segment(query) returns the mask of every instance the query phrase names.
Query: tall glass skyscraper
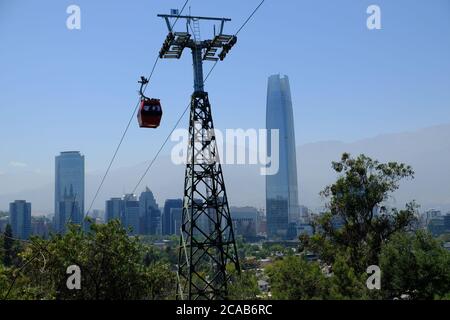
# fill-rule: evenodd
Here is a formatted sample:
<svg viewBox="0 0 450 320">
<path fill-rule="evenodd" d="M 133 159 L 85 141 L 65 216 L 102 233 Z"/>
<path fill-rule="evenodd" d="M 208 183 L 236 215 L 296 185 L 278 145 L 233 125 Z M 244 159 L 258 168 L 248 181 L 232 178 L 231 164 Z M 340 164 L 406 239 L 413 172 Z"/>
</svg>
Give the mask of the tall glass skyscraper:
<svg viewBox="0 0 450 320">
<path fill-rule="evenodd" d="M 124 213 L 124 204 L 122 198 L 110 198 L 112 199 L 106 201 L 105 216 L 105 222 L 107 223 L 113 220 L 117 220 L 122 221 Z"/>
<path fill-rule="evenodd" d="M 182 199 L 167 199 L 165 202 L 162 218 L 162 234 L 165 235 L 169 235 L 176 234 L 178 230 L 176 229 L 180 227 L 180 225 L 176 226 L 174 222 L 176 217 L 174 217 L 174 211 L 177 215 L 179 209 L 182 209 L 183 205 L 183 203 Z"/>
<path fill-rule="evenodd" d="M 161 213 L 159 209 L 153 194 L 151 190 L 147 186 L 145 191 L 140 194 L 139 201 L 139 207 L 140 225 L 140 234 L 151 235 L 160 234 L 160 225 Z"/>
<path fill-rule="evenodd" d="M 84 218 L 85 184 L 85 167 L 84 156 L 77 151 L 70 151 L 68 152 L 61 152 L 61 154 L 55 158 L 55 226 L 58 232 L 64 232 L 64 228 L 62 227 L 68 219 L 64 208 L 64 203 L 67 202 L 67 196 L 72 193 L 73 200 L 72 198 L 73 206 L 80 212 L 70 214 L 73 223 L 77 223 L 80 221 L 74 221 L 73 216 Z"/>
<path fill-rule="evenodd" d="M 63 196 L 63 200 L 59 202 L 59 205 L 57 218 L 55 221 L 55 230 L 62 234 L 66 233 L 67 229 L 67 224 L 75 224 L 82 225 L 84 216 L 82 212 L 79 207 L 79 203 L 76 198 L 72 186 L 68 193 L 66 190 Z"/>
<path fill-rule="evenodd" d="M 269 238 L 284 238 L 288 237 L 288 233 L 289 225 L 299 213 L 297 173 L 295 135 L 292 104 L 289 80 L 287 76 L 271 75 L 268 81 L 266 116 L 266 127 L 268 131 L 267 138 L 267 151 L 273 158 L 271 140 L 271 130 L 275 129 L 279 130 L 279 169 L 276 174 L 266 176 L 266 202 L 267 230 Z"/>
<path fill-rule="evenodd" d="M 139 206 L 139 202 L 134 194 L 127 194 L 123 196 L 124 208 L 124 215 L 122 221 L 123 227 L 127 230 L 129 235 L 138 235 L 140 230 Z"/>
<path fill-rule="evenodd" d="M 24 239 L 29 239 L 31 232 L 31 204 L 23 200 L 17 200 L 10 204 L 9 210 L 10 216 L 10 224 L 12 229 L 13 237 Z"/>
</svg>

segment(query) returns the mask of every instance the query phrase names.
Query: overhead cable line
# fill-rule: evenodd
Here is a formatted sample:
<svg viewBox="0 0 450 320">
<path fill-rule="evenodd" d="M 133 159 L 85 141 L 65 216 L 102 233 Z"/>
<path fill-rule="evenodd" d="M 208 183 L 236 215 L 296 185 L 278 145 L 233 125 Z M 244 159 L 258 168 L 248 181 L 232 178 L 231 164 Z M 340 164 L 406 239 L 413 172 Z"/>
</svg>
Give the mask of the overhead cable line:
<svg viewBox="0 0 450 320">
<path fill-rule="evenodd" d="M 106 170 L 99 185 L 91 202 L 89 208 L 86 213 L 86 217 L 88 216 L 97 198 L 99 193 L 102 188 L 105 181 L 116 158 L 120 148 L 123 142 L 131 124 L 135 116 L 140 103 L 140 97 L 134 108 L 131 116 L 120 139 Z M 147 79 L 149 81 L 153 75 L 156 67 L 160 59 L 158 54 L 154 63 L 150 73 Z M 174 27 L 185 8 L 189 0 L 186 0 L 182 8 L 174 22 L 172 28 Z M 143 93 L 147 89 L 148 81 L 143 87 Z"/>
</svg>

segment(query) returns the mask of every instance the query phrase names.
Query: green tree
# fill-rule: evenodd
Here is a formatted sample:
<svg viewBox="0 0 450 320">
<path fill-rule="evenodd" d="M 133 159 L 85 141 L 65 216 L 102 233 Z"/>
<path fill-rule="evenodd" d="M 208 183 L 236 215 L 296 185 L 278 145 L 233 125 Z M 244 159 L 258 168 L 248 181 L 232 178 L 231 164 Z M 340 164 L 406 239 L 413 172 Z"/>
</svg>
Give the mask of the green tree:
<svg viewBox="0 0 450 320">
<path fill-rule="evenodd" d="M 164 262 L 164 263 L 173 265 L 178 262 L 177 249 L 168 245 L 165 249 L 161 249 L 153 245 L 144 245 L 145 250 L 144 257 L 144 265 L 147 266 L 151 265 L 153 263 L 160 262 Z"/>
<path fill-rule="evenodd" d="M 433 238 L 429 233 L 422 231 L 418 231 L 414 233 L 398 233 L 387 243 L 383 245 L 380 257 L 380 267 L 382 271 L 382 292 L 385 298 L 399 298 L 403 295 L 407 295 L 411 299 L 419 299 L 450 298 L 450 253 L 442 247 L 441 243 Z"/>
<path fill-rule="evenodd" d="M 388 209 L 383 205 L 398 188 L 402 179 L 413 178 L 414 173 L 410 166 L 393 162 L 381 163 L 363 155 L 353 158 L 348 154 L 343 154 L 340 162 L 333 162 L 333 168 L 339 175 L 335 183 L 325 188 L 321 194 L 329 200 L 328 211 L 316 218 L 314 222 L 315 234 L 311 237 L 304 235 L 300 237 L 299 251 L 304 253 L 313 252 L 319 256 L 323 269 L 327 269 L 326 293 L 328 298 L 337 299 L 399 298 L 405 295 L 411 299 L 450 299 L 450 254 L 444 249 L 439 241 L 433 239 L 431 235 L 424 231 L 415 231 L 415 217 L 417 213 L 417 205 L 413 202 L 408 203 L 404 209 Z M 364 272 L 369 265 L 379 265 L 381 269 L 382 290 L 368 290 L 365 285 L 368 275 Z M 290 286 L 286 277 L 283 286 Z M 290 279 L 295 283 L 301 280 Z M 276 283 L 281 283 L 275 277 Z"/>
<path fill-rule="evenodd" d="M 271 288 L 272 298 L 279 300 L 295 300 L 318 299 L 326 299 L 328 296 L 328 281 L 317 262 L 309 262 L 302 258 L 297 256 L 288 256 L 267 267 L 266 270 Z"/>
<path fill-rule="evenodd" d="M 91 224 L 91 232 L 86 233 L 76 226 L 70 226 L 67 234 L 54 236 L 49 240 L 33 239 L 34 245 L 29 245 L 22 255 L 24 261 L 28 261 L 32 257 L 42 253 L 46 258 L 45 267 L 42 259 L 34 259 L 23 275 L 29 279 L 29 285 L 36 288 L 36 299 L 47 298 L 49 294 L 56 299 L 82 299 L 95 300 L 144 299 L 169 298 L 173 289 L 174 275 L 166 264 L 160 263 L 151 263 L 146 267 L 143 262 L 143 256 L 144 248 L 137 238 L 129 237 L 118 221 L 112 221 L 104 225 Z M 67 277 L 66 270 L 69 265 L 78 265 L 81 270 L 81 290 L 69 290 L 66 285 Z"/>
<path fill-rule="evenodd" d="M 144 270 L 145 276 L 143 280 L 146 286 L 145 291 L 145 298 L 147 299 L 154 300 L 173 299 L 175 298 L 176 284 L 176 278 L 175 273 L 170 270 L 169 264 L 162 262 L 158 262 L 151 264 Z"/>
<path fill-rule="evenodd" d="M 14 254 L 14 242 L 12 230 L 10 224 L 7 224 L 3 236 L 3 264 L 8 267 L 12 265 L 13 264 Z"/>
<path fill-rule="evenodd" d="M 367 299 L 370 295 L 366 285 L 367 273 L 358 274 L 349 264 L 349 253 L 348 252 L 342 252 L 337 254 L 331 269 L 331 275 L 329 278 L 330 294 L 329 298 L 338 300 L 347 299 Z"/>
<path fill-rule="evenodd" d="M 6 268 L 0 264 L 0 300 L 5 298 L 13 300 L 29 300 L 36 299 L 36 294 L 39 289 L 30 285 L 30 279 L 19 272 L 19 270 L 12 267 L 10 268 Z M 48 298 L 52 298 L 49 295 Z"/>
<path fill-rule="evenodd" d="M 248 270 L 246 271 L 242 271 L 240 274 L 234 273 L 233 280 L 229 286 L 228 291 L 229 289 L 229 299 L 234 300 L 256 300 L 261 292 L 260 292 L 256 276 L 253 271 Z"/>
<path fill-rule="evenodd" d="M 325 263 L 333 264 L 337 251 L 343 252 L 349 250 L 348 265 L 358 273 L 364 272 L 367 266 L 377 263 L 382 244 L 386 242 L 392 234 L 398 231 L 410 229 L 414 221 L 417 208 L 415 202 L 408 203 L 404 210 L 390 209 L 386 208 L 383 204 L 399 186 L 400 181 L 406 178 L 413 178 L 414 172 L 410 166 L 394 162 L 380 163 L 364 155 L 353 158 L 345 152 L 340 161 L 332 163 L 332 167 L 339 175 L 337 181 L 323 190 L 320 194 L 329 200 L 328 207 L 329 211 L 317 218 L 314 224 L 316 234 L 312 237 L 302 237 L 301 249 L 316 252 Z M 344 225 L 338 229 L 335 222 L 340 222 Z"/>
</svg>

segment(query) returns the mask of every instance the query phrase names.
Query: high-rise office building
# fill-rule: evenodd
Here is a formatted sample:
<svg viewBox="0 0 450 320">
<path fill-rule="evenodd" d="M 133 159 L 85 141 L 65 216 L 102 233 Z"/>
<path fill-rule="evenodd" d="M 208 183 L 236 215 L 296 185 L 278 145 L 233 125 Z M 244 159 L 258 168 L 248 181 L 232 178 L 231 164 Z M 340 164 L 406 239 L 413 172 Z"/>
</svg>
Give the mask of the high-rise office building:
<svg viewBox="0 0 450 320">
<path fill-rule="evenodd" d="M 171 208 L 170 213 L 171 211 L 172 223 L 175 235 L 179 236 L 181 235 L 182 217 L 183 208 Z"/>
<path fill-rule="evenodd" d="M 23 200 L 17 200 L 10 204 L 9 210 L 10 220 L 10 224 L 12 229 L 13 237 L 21 239 L 28 239 L 30 235 L 31 231 L 31 204 Z"/>
<path fill-rule="evenodd" d="M 440 210 L 432 209 L 430 209 L 424 213 L 425 219 L 426 224 L 427 224 L 433 219 L 440 218 L 442 214 Z"/>
<path fill-rule="evenodd" d="M 267 235 L 267 220 L 265 210 L 258 210 L 257 222 L 256 231 L 259 236 Z"/>
<path fill-rule="evenodd" d="M 162 219 L 162 234 L 165 235 L 170 235 L 178 233 L 176 229 L 177 227 L 174 222 L 174 216 L 173 209 L 181 209 L 183 205 L 183 203 L 182 199 L 167 199 L 165 202 Z"/>
<path fill-rule="evenodd" d="M 105 210 L 105 222 L 107 223 L 113 220 L 119 220 L 130 235 L 139 235 L 137 234 L 149 235 L 160 234 L 159 230 L 161 213 L 156 202 L 152 192 L 147 187 L 144 192 L 142 192 L 138 200 L 136 196 L 132 194 L 127 194 L 122 197 L 124 198 L 112 198 L 106 201 Z"/>
<path fill-rule="evenodd" d="M 122 223 L 130 235 L 138 235 L 140 230 L 139 206 L 139 202 L 134 194 L 126 194 L 123 199 L 123 216 Z"/>
<path fill-rule="evenodd" d="M 271 145 L 272 137 L 272 130 L 278 130 L 279 134 L 278 148 L 279 152 L 279 159 L 275 159 L 274 161 L 278 160 L 279 168 L 277 173 L 266 176 L 266 204 L 267 230 L 269 238 L 284 238 L 288 237 L 289 224 L 299 213 L 296 155 L 295 136 L 293 112 L 289 80 L 287 76 L 274 75 L 269 77 L 267 95 L 266 118 L 266 127 L 268 131 L 267 138 L 267 150 L 268 154 L 273 156 L 272 151 L 275 147 Z"/>
<path fill-rule="evenodd" d="M 257 230 L 258 210 L 252 207 L 230 207 L 230 210 L 232 218 L 235 235 L 242 236 L 246 239 L 251 239 L 255 238 L 257 234 Z"/>
<path fill-rule="evenodd" d="M 139 204 L 140 226 L 140 234 L 150 235 L 154 235 L 159 233 L 159 229 L 161 214 L 153 194 L 151 190 L 147 186 L 146 190 L 142 192 L 139 198 Z"/>
<path fill-rule="evenodd" d="M 49 234 L 51 226 L 50 220 L 46 217 L 42 216 L 38 217 L 32 217 L 31 222 L 31 234 L 34 235 L 44 238 L 47 238 Z"/>
<path fill-rule="evenodd" d="M 124 209 L 123 202 L 122 198 L 110 198 L 112 199 L 106 201 L 105 214 L 105 222 L 107 223 L 113 220 L 117 220 L 122 221 L 123 217 L 123 213 Z"/>
<path fill-rule="evenodd" d="M 67 230 L 67 224 L 75 224 L 82 225 L 83 221 L 83 216 L 79 206 L 79 202 L 76 199 L 72 186 L 71 187 L 68 193 L 66 189 L 62 199 L 59 203 L 58 213 L 56 221 L 56 227 L 55 225 L 56 230 L 60 233 L 65 233 Z"/>
<path fill-rule="evenodd" d="M 444 227 L 446 232 L 450 232 L 450 212 L 448 213 L 444 216 Z"/>
<path fill-rule="evenodd" d="M 105 215 L 103 210 L 95 209 L 91 211 L 93 212 L 92 213 L 91 217 L 96 221 L 100 222 L 104 222 L 105 218 Z"/>
<path fill-rule="evenodd" d="M 8 216 L 4 216 L 0 217 L 0 233 L 3 233 L 5 230 L 7 225 L 10 224 L 10 219 L 9 214 Z"/>
<path fill-rule="evenodd" d="M 84 216 L 85 184 L 85 167 L 84 156 L 77 151 L 71 151 L 67 152 L 63 152 L 55 158 L 55 203 L 54 207 L 55 211 L 55 226 L 56 232 L 63 232 L 63 228 L 65 221 L 67 221 L 67 208 L 64 209 L 60 206 L 65 206 L 65 196 L 72 191 L 73 200 L 72 201 L 74 206 L 76 206 L 82 219 Z"/>
</svg>

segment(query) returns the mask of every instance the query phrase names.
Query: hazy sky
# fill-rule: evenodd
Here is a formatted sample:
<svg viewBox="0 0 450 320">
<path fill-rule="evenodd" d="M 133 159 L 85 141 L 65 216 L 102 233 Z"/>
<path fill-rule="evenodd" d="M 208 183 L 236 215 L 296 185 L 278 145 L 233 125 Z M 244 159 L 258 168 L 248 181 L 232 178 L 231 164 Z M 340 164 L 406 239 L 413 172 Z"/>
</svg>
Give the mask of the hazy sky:
<svg viewBox="0 0 450 320">
<path fill-rule="evenodd" d="M 265 101 L 267 77 L 275 72 L 290 76 L 293 97 L 297 144 L 326 140 L 353 141 L 382 133 L 402 131 L 450 122 L 450 0 L 370 0 L 266 0 L 265 4 L 239 36 L 238 42 L 224 62 L 220 62 L 207 84 L 217 128 L 263 128 L 265 124 Z M 86 157 L 87 172 L 104 170 L 136 103 L 139 76 L 148 74 L 167 32 L 165 24 L 156 14 L 168 12 L 170 8 L 180 8 L 184 0 L 149 0 L 117 1 L 96 0 L 44 1 L 0 0 L 0 136 L 0 175 L 5 172 L 28 170 L 50 173 L 54 171 L 54 156 L 64 150 L 80 150 Z M 137 164 L 152 157 L 188 102 L 192 88 L 191 56 L 187 50 L 180 60 L 163 60 L 159 62 L 147 93 L 162 100 L 164 111 L 162 126 L 157 130 L 141 130 L 134 120 L 114 167 Z M 225 32 L 234 33 L 260 0 L 190 0 L 191 13 L 197 15 L 225 16 L 234 19 L 226 27 Z M 371 4 L 380 5 L 382 15 L 382 30 L 368 30 L 366 26 L 367 8 Z M 81 7 L 81 30 L 66 29 L 67 8 L 71 3 Z M 212 26 L 203 25 L 202 37 L 211 36 Z M 186 127 L 187 117 L 181 123 Z M 185 29 L 181 22 L 177 28 Z M 207 62 L 205 71 L 212 65 Z"/>
</svg>

